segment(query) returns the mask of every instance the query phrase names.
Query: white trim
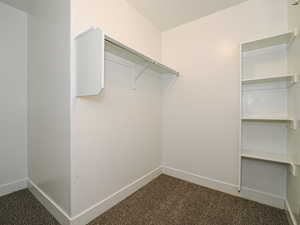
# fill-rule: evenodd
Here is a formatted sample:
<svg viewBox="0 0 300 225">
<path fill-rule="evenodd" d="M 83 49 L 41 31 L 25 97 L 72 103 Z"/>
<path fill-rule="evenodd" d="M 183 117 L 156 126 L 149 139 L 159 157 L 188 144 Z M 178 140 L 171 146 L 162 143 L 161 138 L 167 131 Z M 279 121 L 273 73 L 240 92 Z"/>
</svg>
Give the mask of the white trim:
<svg viewBox="0 0 300 225">
<path fill-rule="evenodd" d="M 287 199 L 285 202 L 285 208 L 287 212 L 289 221 L 291 224 L 292 225 L 298 225 L 298 224 L 293 212 L 292 211 L 288 201 Z"/>
<path fill-rule="evenodd" d="M 71 218 L 68 215 L 61 207 L 57 204 L 44 192 L 31 180 L 29 178 L 28 184 L 28 188 L 30 191 L 41 203 L 57 220 L 60 224 L 65 225 L 70 225 Z"/>
<path fill-rule="evenodd" d="M 206 187 L 226 193 L 232 195 L 251 200 L 278 208 L 284 209 L 285 200 L 283 197 L 263 192 L 245 187 L 242 187 L 241 192 L 238 192 L 240 186 L 221 181 L 202 176 L 189 172 L 178 169 L 173 168 L 166 166 L 162 166 L 162 170 L 164 174 L 171 176 L 193 183 Z"/>
<path fill-rule="evenodd" d="M 243 186 L 241 194 L 238 191 L 238 185 L 236 185 L 205 177 L 185 171 L 165 166 L 157 168 L 111 195 L 77 215 L 73 217 L 71 217 L 34 183 L 30 180 L 28 180 L 28 187 L 31 192 L 62 225 L 79 225 L 86 224 L 126 198 L 163 173 L 164 174 L 171 176 L 193 183 L 213 189 L 229 194 L 240 197 L 245 198 L 279 208 L 286 208 L 293 222 L 293 225 L 297 225 L 295 218 L 287 201 L 280 196 L 274 195 L 249 188 Z M 27 179 L 24 179 L 22 185 L 25 181 L 25 189 L 27 186 Z"/>
<path fill-rule="evenodd" d="M 0 185 L 0 197 L 6 195 L 7 195 L 20 190 L 28 188 L 27 187 L 27 178 L 23 178 L 25 179 L 18 180 L 7 184 L 4 184 Z"/>
<path fill-rule="evenodd" d="M 58 205 L 31 180 L 28 181 L 28 187 L 31 192 L 42 204 L 62 225 L 80 225 L 89 223 L 91 221 L 109 209 L 135 192 L 154 179 L 162 173 L 161 167 L 159 167 L 154 170 L 150 172 L 128 185 L 119 190 L 98 203 L 85 210 L 79 214 L 73 217 L 71 217 Z"/>
<path fill-rule="evenodd" d="M 261 203 L 267 205 L 282 209 L 285 209 L 285 198 L 284 198 L 281 196 L 276 195 L 269 193 L 261 191 L 246 187 L 242 187 L 240 195 L 240 197 L 244 198 Z"/>
<path fill-rule="evenodd" d="M 163 166 L 162 169 L 164 174 L 190 182 L 216 190 L 237 196 L 238 194 L 238 185 L 235 185 L 227 183 L 217 180 L 206 177 L 201 176 L 194 173 L 189 172 L 178 169 L 172 168 L 167 166 Z"/>
<path fill-rule="evenodd" d="M 71 218 L 71 224 L 74 225 L 80 225 L 89 223 L 91 221 L 106 211 L 138 190 L 148 183 L 150 182 L 162 173 L 162 171 L 161 167 L 159 167 L 140 178 L 116 192 L 106 198 L 98 203 L 85 210 L 79 214 Z"/>
</svg>

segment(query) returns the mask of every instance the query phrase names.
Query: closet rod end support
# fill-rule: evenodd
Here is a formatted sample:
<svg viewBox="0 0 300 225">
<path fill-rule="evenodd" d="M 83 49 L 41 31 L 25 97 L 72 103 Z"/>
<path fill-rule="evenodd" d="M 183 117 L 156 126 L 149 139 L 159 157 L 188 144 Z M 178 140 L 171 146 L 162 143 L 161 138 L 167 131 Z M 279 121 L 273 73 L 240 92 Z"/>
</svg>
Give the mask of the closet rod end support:
<svg viewBox="0 0 300 225">
<path fill-rule="evenodd" d="M 293 176 L 296 176 L 297 175 L 297 171 L 296 166 L 294 163 L 290 163 L 290 171 Z"/>
<path fill-rule="evenodd" d="M 296 130 L 297 130 L 298 126 L 298 120 L 296 119 L 294 119 L 290 121 L 290 125 L 291 129 Z"/>
</svg>

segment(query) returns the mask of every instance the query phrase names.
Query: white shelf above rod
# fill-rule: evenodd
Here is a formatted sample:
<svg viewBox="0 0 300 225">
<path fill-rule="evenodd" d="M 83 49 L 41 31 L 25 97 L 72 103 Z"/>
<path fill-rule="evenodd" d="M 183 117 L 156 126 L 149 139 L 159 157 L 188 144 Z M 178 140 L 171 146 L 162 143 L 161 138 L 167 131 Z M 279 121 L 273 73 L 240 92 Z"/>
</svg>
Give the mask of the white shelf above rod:
<svg viewBox="0 0 300 225">
<path fill-rule="evenodd" d="M 74 45 L 76 54 L 75 58 L 76 84 L 76 97 L 95 96 L 100 94 L 104 87 L 105 68 L 104 58 L 105 58 L 104 54 L 105 50 L 110 48 L 107 46 L 111 46 L 117 47 L 115 54 L 122 57 L 126 56 L 135 63 L 135 71 L 136 75 L 134 78 L 134 84 L 143 75 L 146 70 L 151 69 L 160 74 L 164 74 L 173 75 L 178 77 L 180 73 L 171 68 L 156 61 L 110 37 L 104 33 L 100 28 L 91 28 L 75 36 Z M 123 51 L 119 51 L 120 48 Z M 142 68 L 138 67 L 142 66 Z"/>
<path fill-rule="evenodd" d="M 107 35 L 105 35 L 105 41 L 106 41 L 136 56 L 145 60 L 146 64 L 149 63 L 154 65 L 159 68 L 160 72 L 163 73 L 168 74 L 172 74 L 178 77 L 179 77 L 179 72 L 178 72 L 171 68 L 158 62 L 147 56 L 129 47 L 114 39 Z M 139 72 L 138 75 L 141 75 Z"/>
</svg>

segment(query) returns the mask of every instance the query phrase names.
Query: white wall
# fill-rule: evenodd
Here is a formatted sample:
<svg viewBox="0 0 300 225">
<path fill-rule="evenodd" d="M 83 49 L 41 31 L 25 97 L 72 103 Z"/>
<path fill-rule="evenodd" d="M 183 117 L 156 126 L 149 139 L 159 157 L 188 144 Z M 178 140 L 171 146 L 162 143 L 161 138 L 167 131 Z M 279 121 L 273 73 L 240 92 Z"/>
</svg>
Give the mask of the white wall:
<svg viewBox="0 0 300 225">
<path fill-rule="evenodd" d="M 290 102 L 289 107 L 290 112 L 298 121 L 298 130 L 289 130 L 288 149 L 289 153 L 297 167 L 298 172 L 296 178 L 289 173 L 288 180 L 288 200 L 291 208 L 294 213 L 297 220 L 298 224 L 300 224 L 300 173 L 299 175 L 300 167 L 300 128 L 300 85 L 299 81 L 295 86 L 291 87 L 289 91 L 289 98 Z M 299 35 L 289 50 L 289 73 L 296 74 L 300 75 L 300 66 L 299 62 L 300 58 L 300 39 Z M 300 29 L 300 6 L 291 6 L 289 3 L 288 11 L 289 25 L 289 29 L 293 29 L 296 28 Z M 291 1 L 287 1 L 290 3 Z"/>
<path fill-rule="evenodd" d="M 160 166 L 161 158 L 161 91 L 160 80 L 154 76 L 143 76 L 138 82 L 136 91 L 132 90 L 133 84 L 133 68 L 106 60 L 105 65 L 106 86 L 102 95 L 94 97 L 77 98 L 74 102 L 72 112 L 72 216 L 76 215 L 108 197 L 122 188 Z M 82 0 L 72 0 L 72 33 L 73 37 L 80 32 L 85 30 L 92 26 L 99 27 L 114 38 L 134 48 L 139 51 L 156 59 L 160 60 L 160 48 L 161 32 L 143 17 L 124 0 L 101 1 L 97 0 L 86 1 Z M 122 61 L 119 57 L 114 60 Z M 125 60 L 125 64 L 130 63 Z"/>
<path fill-rule="evenodd" d="M 180 79 L 165 94 L 163 109 L 163 164 L 167 166 L 233 185 L 238 185 L 238 174 L 239 106 L 239 81 L 240 71 L 239 44 L 242 42 L 286 31 L 287 27 L 286 10 L 286 4 L 285 0 L 276 1 L 272 0 L 252 0 L 235 6 L 165 32 L 162 36 L 162 61 L 178 70 L 181 74 Z"/>
<path fill-rule="evenodd" d="M 70 213 L 70 140 L 70 4 L 69 0 L 32 0 L 30 7 L 30 13 L 28 17 L 28 65 L 29 69 L 28 74 L 28 129 L 29 135 L 28 139 L 29 179 L 36 185 L 51 199 L 68 214 Z"/>
<path fill-rule="evenodd" d="M 88 0 L 90 1 L 82 0 L 72 0 L 72 33 L 76 34 L 94 26 L 100 27 L 105 33 L 119 41 L 159 61 L 161 57 L 161 31 L 128 4 L 127 0 Z"/>
<path fill-rule="evenodd" d="M 15 185 L 5 185 L 25 179 L 27 176 L 27 17 L 25 13 L 0 2 L 0 28 L 1 32 L 0 45 L 0 195 L 14 190 Z"/>
</svg>

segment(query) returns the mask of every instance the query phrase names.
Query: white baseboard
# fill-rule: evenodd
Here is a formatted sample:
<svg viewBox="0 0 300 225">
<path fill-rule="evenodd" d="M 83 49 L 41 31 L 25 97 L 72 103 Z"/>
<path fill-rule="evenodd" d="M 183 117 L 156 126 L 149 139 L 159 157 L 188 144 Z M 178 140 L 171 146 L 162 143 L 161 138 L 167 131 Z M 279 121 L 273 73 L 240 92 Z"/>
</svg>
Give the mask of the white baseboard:
<svg viewBox="0 0 300 225">
<path fill-rule="evenodd" d="M 29 179 L 25 178 L 20 180 L 19 180 L 6 184 L 0 185 L 0 197 L 20 190 L 28 188 L 27 187 L 27 180 Z"/>
<path fill-rule="evenodd" d="M 58 205 L 46 194 L 31 180 L 29 178 L 28 183 L 28 187 L 30 191 L 41 203 L 57 220 L 61 225 L 70 225 L 71 223 L 70 224 L 71 219 L 65 211 Z"/>
<path fill-rule="evenodd" d="M 227 183 L 217 180 L 206 177 L 200 176 L 196 174 L 166 166 L 162 166 L 162 170 L 164 174 L 171 176 L 193 183 L 206 187 L 226 193 L 232 195 L 251 200 L 278 208 L 284 209 L 285 205 L 285 199 L 280 196 L 273 195 L 271 194 L 244 187 L 242 188 L 241 192 L 238 192 L 238 186 L 233 184 Z"/>
<path fill-rule="evenodd" d="M 297 221 L 292 210 L 288 201 L 286 199 L 285 204 L 285 208 L 288 215 L 287 214 L 290 224 L 293 225 L 298 225 Z"/>
<path fill-rule="evenodd" d="M 196 184 L 216 190 L 227 193 L 233 195 L 238 195 L 238 186 L 236 185 L 231 184 L 205 177 L 189 172 L 165 166 L 163 166 L 162 169 L 163 173 L 167 175 L 171 176 Z"/>
<path fill-rule="evenodd" d="M 62 209 L 48 196 L 36 185 L 30 180 L 28 182 L 29 189 L 33 194 L 45 207 L 62 225 L 85 225 L 118 203 L 126 198 L 154 179 L 162 173 L 171 176 L 193 183 L 213 189 L 236 196 L 248 199 L 279 208 L 283 208 L 286 207 L 294 224 L 292 225 L 296 225 L 294 216 L 292 213 L 287 201 L 279 196 L 273 195 L 248 188 L 243 188 L 241 193 L 238 192 L 238 186 L 198 175 L 193 173 L 169 167 L 163 166 L 152 171 L 116 192 L 94 205 L 75 216 L 71 217 Z"/>
<path fill-rule="evenodd" d="M 135 192 L 150 182 L 162 173 L 161 167 L 158 168 L 150 172 L 137 180 L 126 186 L 121 189 L 100 202 L 94 205 L 88 209 L 77 215 L 71 218 L 71 224 L 74 225 L 83 225 L 88 223 L 109 209 Z"/>
<path fill-rule="evenodd" d="M 34 183 L 30 179 L 28 183 L 28 187 L 31 192 L 43 205 L 58 221 L 61 225 L 84 225 L 88 223 L 112 207 L 132 194 L 139 189 L 154 179 L 162 173 L 162 171 L 160 167 L 152 171 L 130 184 L 126 186 L 121 189 L 100 202 L 96 204 L 85 210 L 79 214 L 73 217 L 71 217 Z"/>
<path fill-rule="evenodd" d="M 244 198 L 261 203 L 267 205 L 282 209 L 285 209 L 285 198 L 284 198 L 280 196 L 264 192 L 253 189 L 246 187 L 242 187 L 241 194 L 240 192 L 240 197 Z"/>
</svg>

